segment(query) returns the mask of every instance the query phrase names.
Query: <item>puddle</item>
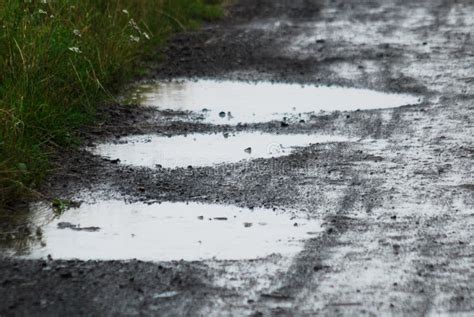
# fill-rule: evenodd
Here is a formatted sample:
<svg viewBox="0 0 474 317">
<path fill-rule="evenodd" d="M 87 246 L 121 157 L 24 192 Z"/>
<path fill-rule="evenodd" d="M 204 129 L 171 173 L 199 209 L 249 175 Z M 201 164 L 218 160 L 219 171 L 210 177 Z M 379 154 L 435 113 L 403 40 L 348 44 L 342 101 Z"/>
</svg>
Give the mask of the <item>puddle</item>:
<svg viewBox="0 0 474 317">
<path fill-rule="evenodd" d="M 135 259 L 154 261 L 220 259 L 252 259 L 267 256 L 274 253 L 286 255 L 295 253 L 301 250 L 304 239 L 311 237 L 310 233 L 322 231 L 318 221 L 294 218 L 293 213 L 266 209 L 258 209 L 252 210 L 230 206 L 195 203 L 165 203 L 148 205 L 143 203 L 128 204 L 119 200 L 109 200 L 91 204 L 83 204 L 78 208 L 68 210 L 58 218 L 54 217 L 50 209 L 39 205 L 32 213 L 32 223 L 42 228 L 41 243 L 32 244 L 22 256 L 29 259 L 46 258 L 49 254 L 55 259 L 108 260 L 120 260 Z"/>
<path fill-rule="evenodd" d="M 350 88 L 291 84 L 274 84 L 267 82 L 252 83 L 233 81 L 197 80 L 199 81 L 184 80 L 176 81 L 160 82 L 138 86 L 126 99 L 127 101 L 160 108 L 194 112 L 200 120 L 208 123 L 217 124 L 255 123 L 281 120 L 285 117 L 298 116 L 302 114 L 313 113 L 323 111 L 348 111 L 385 108 L 390 108 L 421 103 L 420 98 L 411 95 L 401 94 L 390 94 L 371 90 Z"/>
<path fill-rule="evenodd" d="M 210 166 L 221 163 L 233 163 L 247 159 L 279 157 L 291 154 L 295 148 L 317 143 L 340 142 L 349 141 L 349 139 L 341 136 L 297 134 L 275 134 L 255 132 L 243 132 L 245 133 L 227 134 L 191 134 L 187 136 L 176 136 L 170 137 L 153 135 L 126 137 L 121 139 L 116 143 L 101 144 L 90 150 L 94 153 L 114 160 L 119 159 L 121 163 L 131 165 L 153 167 L 157 165 L 167 168 L 195 166 Z"/>
</svg>

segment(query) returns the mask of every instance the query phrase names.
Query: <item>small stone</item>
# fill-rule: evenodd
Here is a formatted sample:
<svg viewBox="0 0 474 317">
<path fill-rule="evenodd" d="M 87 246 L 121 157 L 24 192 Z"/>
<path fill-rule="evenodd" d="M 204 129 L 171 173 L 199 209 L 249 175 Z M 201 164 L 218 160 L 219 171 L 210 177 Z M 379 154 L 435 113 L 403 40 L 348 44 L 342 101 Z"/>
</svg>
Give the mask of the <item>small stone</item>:
<svg viewBox="0 0 474 317">
<path fill-rule="evenodd" d="M 219 114 L 220 117 L 223 118 L 227 115 L 226 114 L 224 111 L 221 111 Z"/>
<path fill-rule="evenodd" d="M 324 269 L 324 266 L 323 266 L 319 264 L 317 266 L 316 264 L 313 268 L 313 272 L 314 271 L 316 272 L 321 270 Z"/>
<path fill-rule="evenodd" d="M 77 226 L 72 224 L 68 222 L 60 222 L 57 224 L 57 228 L 60 229 L 73 229 L 77 227 Z"/>
<path fill-rule="evenodd" d="M 72 278 L 72 273 L 70 272 L 64 272 L 60 274 L 60 277 L 63 278 Z"/>
<path fill-rule="evenodd" d="M 253 148 L 249 147 L 244 150 L 244 151 L 249 154 L 251 154 L 252 150 L 252 149 Z"/>
<path fill-rule="evenodd" d="M 397 244 L 395 244 L 394 243 L 393 248 L 395 254 L 399 254 L 401 246 Z"/>
</svg>

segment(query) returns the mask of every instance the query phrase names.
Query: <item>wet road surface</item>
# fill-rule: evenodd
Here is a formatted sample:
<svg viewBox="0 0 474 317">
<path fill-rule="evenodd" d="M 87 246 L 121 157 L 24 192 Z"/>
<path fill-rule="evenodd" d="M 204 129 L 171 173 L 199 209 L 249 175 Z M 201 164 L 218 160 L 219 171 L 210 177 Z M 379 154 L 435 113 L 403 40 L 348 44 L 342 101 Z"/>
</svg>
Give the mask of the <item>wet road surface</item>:
<svg viewBox="0 0 474 317">
<path fill-rule="evenodd" d="M 58 169 L 43 188 L 46 194 L 83 203 L 63 212 L 46 208 L 54 220 L 45 227 L 31 217 L 35 209 L 1 225 L 3 257 L 0 262 L 0 315 L 21 314 L 56 315 L 70 314 L 131 315 L 196 315 L 211 316 L 234 315 L 341 315 L 441 315 L 470 316 L 474 311 L 474 214 L 473 177 L 474 131 L 473 127 L 474 5 L 473 1 L 377 1 L 241 0 L 230 7 L 227 19 L 196 32 L 177 35 L 168 46 L 165 62 L 140 82 L 149 83 L 186 78 L 214 81 L 293 84 L 345 87 L 412 96 L 414 102 L 388 107 L 383 105 L 319 111 L 300 117 L 297 102 L 289 111 L 297 120 L 270 113 L 268 121 L 256 120 L 220 121 L 228 118 L 228 111 L 209 101 L 208 108 L 216 114 L 211 121 L 195 112 L 207 107 L 176 109 L 166 98 L 168 106 L 131 109 L 123 105 L 103 110 L 101 126 L 84 130 L 87 148 L 72 150 L 58 159 Z M 280 246 L 263 250 L 256 233 L 257 257 L 242 239 L 243 256 L 208 257 L 196 256 L 180 262 L 181 255 L 169 256 L 163 261 L 147 262 L 147 255 L 133 254 L 138 260 L 123 261 L 109 250 L 127 248 L 127 242 L 102 250 L 107 262 L 87 254 L 83 257 L 74 256 L 83 240 L 63 239 L 72 244 L 66 250 L 80 261 L 58 256 L 36 260 L 20 258 L 52 246 L 51 235 L 100 235 L 112 231 L 114 220 L 98 219 L 90 223 L 72 214 L 94 215 L 94 205 L 105 201 L 152 208 L 161 204 L 204 204 L 252 211 L 280 211 L 283 219 L 229 222 L 235 214 L 223 212 L 205 218 L 218 222 L 219 233 L 209 240 L 238 239 L 243 229 L 258 229 L 258 222 L 290 226 L 297 241 L 289 242 L 286 228 Z M 232 137 L 241 133 L 279 136 L 334 136 L 343 138 L 332 142 L 302 142 L 283 155 L 261 155 L 231 162 L 227 159 L 204 164 L 134 164 L 116 155 L 105 156 L 90 150 L 100 144 L 123 145 L 123 138 L 191 137 L 204 134 Z M 235 145 L 244 158 L 259 146 Z M 198 224 L 210 212 L 194 208 Z M 124 225 L 117 233 L 131 239 Z M 188 231 L 178 228 L 174 234 L 185 236 Z M 304 230 L 304 222 L 316 224 L 309 230 Z"/>
</svg>

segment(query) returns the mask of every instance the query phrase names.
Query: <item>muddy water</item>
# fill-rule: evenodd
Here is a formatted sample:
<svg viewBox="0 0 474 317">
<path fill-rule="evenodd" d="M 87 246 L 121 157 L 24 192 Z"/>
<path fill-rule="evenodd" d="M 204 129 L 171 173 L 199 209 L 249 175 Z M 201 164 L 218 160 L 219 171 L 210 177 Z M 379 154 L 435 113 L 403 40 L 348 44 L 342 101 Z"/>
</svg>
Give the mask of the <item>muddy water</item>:
<svg viewBox="0 0 474 317">
<path fill-rule="evenodd" d="M 246 82 L 230 81 L 202 80 L 195 81 L 187 80 L 160 82 L 138 86 L 125 98 L 129 102 L 166 109 L 189 111 L 193 112 L 198 118 L 207 123 L 222 124 L 253 123 L 266 122 L 274 120 L 281 120 L 285 117 L 297 117 L 309 113 L 317 113 L 321 111 L 347 111 L 386 108 L 390 108 L 421 103 L 418 97 L 410 95 L 385 93 L 371 90 L 339 87 L 330 87 L 309 85 L 305 86 L 294 84 L 273 84 L 269 82 L 250 83 Z"/>
<path fill-rule="evenodd" d="M 153 167 L 157 165 L 167 168 L 195 166 L 210 166 L 220 163 L 233 163 L 243 160 L 259 158 L 267 158 L 283 156 L 291 154 L 295 148 L 318 143 L 339 142 L 350 141 L 345 137 L 340 136 L 297 134 L 289 135 L 254 132 L 231 134 L 227 133 L 221 134 L 192 134 L 185 136 L 176 136 L 170 137 L 153 135 L 125 137 L 118 142 L 101 144 L 90 150 L 94 153 L 114 160 L 119 159 L 121 163 L 140 166 Z"/>
<path fill-rule="evenodd" d="M 262 257 L 275 253 L 292 255 L 302 249 L 302 240 L 321 231 L 320 222 L 296 217 L 293 212 L 263 209 L 252 210 L 230 206 L 194 203 L 165 203 L 148 205 L 144 203 L 128 204 L 120 200 L 107 200 L 89 204 L 84 204 L 77 208 L 69 210 L 59 217 L 54 217 L 50 209 L 41 204 L 35 207 L 31 221 L 42 229 L 42 243 L 31 246 L 25 257 L 30 259 L 44 258 L 50 255 L 56 259 L 109 260 L 136 259 L 153 261 L 217 259 L 250 259 Z"/>
</svg>

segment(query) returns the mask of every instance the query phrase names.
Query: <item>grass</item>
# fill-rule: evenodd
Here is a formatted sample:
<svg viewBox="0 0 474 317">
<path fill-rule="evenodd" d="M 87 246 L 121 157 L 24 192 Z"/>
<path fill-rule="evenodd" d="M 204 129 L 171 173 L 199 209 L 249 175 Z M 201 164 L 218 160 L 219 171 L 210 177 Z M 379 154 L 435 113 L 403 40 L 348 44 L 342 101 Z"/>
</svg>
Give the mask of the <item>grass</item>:
<svg viewBox="0 0 474 317">
<path fill-rule="evenodd" d="M 163 44 L 171 33 L 198 27 L 200 22 L 217 18 L 222 13 L 216 0 L 43 0 L 0 0 L 0 210 L 32 194 L 50 169 L 49 158 L 51 154 L 78 142 L 73 133 L 77 128 L 93 121 L 96 107 L 110 98 L 111 93 L 134 75 L 139 61 L 152 54 L 158 46 Z"/>
</svg>

